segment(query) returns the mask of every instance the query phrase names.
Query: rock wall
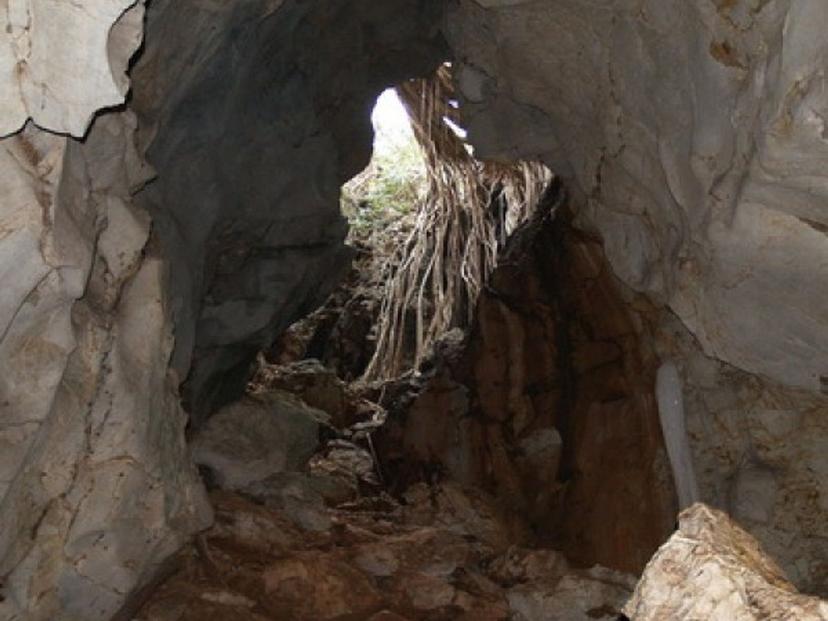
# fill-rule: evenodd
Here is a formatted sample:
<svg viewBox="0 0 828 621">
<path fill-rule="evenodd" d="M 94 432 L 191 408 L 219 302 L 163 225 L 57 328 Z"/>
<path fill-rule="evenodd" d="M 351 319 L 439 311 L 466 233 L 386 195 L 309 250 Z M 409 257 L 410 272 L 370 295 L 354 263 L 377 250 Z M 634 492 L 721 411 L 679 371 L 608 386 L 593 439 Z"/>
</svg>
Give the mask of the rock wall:
<svg viewBox="0 0 828 621">
<path fill-rule="evenodd" d="M 823 68 L 828 54 L 821 28 L 828 20 L 828 5 L 820 1 L 604 1 L 587 5 L 574 0 L 556 2 L 464 0 L 448 19 L 449 38 L 460 64 L 457 73 L 472 141 L 484 156 L 541 156 L 580 191 L 584 221 L 601 232 L 613 270 L 628 285 L 668 304 L 690 329 L 708 355 L 787 385 L 820 392 L 828 366 L 828 290 L 819 284 L 828 276 L 828 180 L 826 176 L 828 99 Z"/>
<path fill-rule="evenodd" d="M 241 392 L 252 354 L 323 297 L 346 258 L 341 243 L 346 228 L 336 210 L 338 185 L 367 161 L 370 147 L 368 112 L 373 96 L 388 84 L 428 71 L 449 55 L 438 28 L 443 2 L 257 0 L 232 4 L 198 0 L 154 0 L 130 110 L 101 112 L 123 103 L 128 87 L 125 71 L 140 41 L 144 2 L 9 0 L 0 9 L 0 346 L 0 618 L 20 620 L 109 619 L 186 538 L 209 523 L 210 513 L 185 447 L 178 387 L 187 376 L 186 400 L 197 419 Z M 541 158 L 565 178 L 577 201 L 580 226 L 600 233 L 616 276 L 663 307 L 644 306 L 652 330 L 651 352 L 679 360 L 687 397 L 688 422 L 704 498 L 730 509 L 769 547 L 800 586 L 826 593 L 825 423 L 828 356 L 828 214 L 825 64 L 828 6 L 821 0 L 675 0 L 615 1 L 459 0 L 445 21 L 473 142 L 481 155 Z M 584 401 L 583 418 L 556 421 L 563 442 L 563 474 L 591 466 L 577 455 L 607 455 L 604 441 L 627 448 L 613 468 L 634 467 L 668 490 L 651 467 L 659 458 L 649 391 L 656 355 L 644 350 L 618 387 L 601 375 L 601 365 L 584 370 L 601 399 Z M 582 514 L 602 518 L 590 503 L 618 497 L 615 484 L 592 476 L 570 486 L 566 498 L 582 498 Z M 544 429 L 548 409 L 513 393 L 517 434 Z M 565 520 L 560 531 L 598 554 L 619 555 L 608 532 L 588 541 Z M 631 528 L 650 506 L 635 507 L 636 490 L 626 490 Z M 482 461 L 494 479 L 510 477 L 510 463 Z M 133 201 L 151 174 L 142 162 L 144 151 L 161 176 Z M 589 325 L 605 326 L 599 287 Z M 492 301 L 510 340 L 515 323 Z M 631 539 L 650 546 L 653 533 L 636 530 Z M 621 336 L 644 333 L 625 319 Z M 589 360 L 613 355 L 596 346 Z M 498 336 L 492 348 L 513 347 Z M 139 149 L 132 139 L 140 120 Z"/>
<path fill-rule="evenodd" d="M 198 354 L 186 395 L 198 414 L 243 388 L 249 359 L 275 333 L 321 300 L 349 258 L 341 243 L 346 227 L 337 210 L 339 185 L 369 159 L 371 134 L 367 116 L 374 96 L 386 85 L 431 70 L 447 54 L 437 29 L 438 3 L 403 2 L 370 11 L 368 2 L 319 6 L 309 3 L 260 1 L 225 7 L 203 2 L 153 2 L 143 59 L 132 72 L 138 84 L 127 111 L 101 112 L 124 102 L 129 86 L 125 72 L 141 40 L 144 2 L 67 3 L 50 0 L 14 0 L 0 7 L 0 84 L 0 135 L 14 134 L 2 140 L 0 176 L 0 518 L 0 618 L 19 621 L 109 619 L 158 574 L 164 561 L 192 534 L 209 525 L 212 516 L 184 442 L 185 415 L 180 406 L 179 386 L 190 372 L 192 352 Z M 160 175 L 135 202 L 134 197 L 155 174 L 142 159 L 146 150 Z"/>
<path fill-rule="evenodd" d="M 112 618 L 131 590 L 152 580 L 160 564 L 193 533 L 209 524 L 211 513 L 184 444 L 185 417 L 178 402 L 175 378 L 166 373 L 172 345 L 171 325 L 163 301 L 164 264 L 151 247 L 149 216 L 131 203 L 130 193 L 148 177 L 133 146 L 135 116 L 123 113 L 101 116 L 83 143 L 41 131 L 30 124 L 20 133 L 2 141 L 2 199 L 0 203 L 2 316 L 0 347 L 0 536 L 0 618 L 24 621 Z"/>
<path fill-rule="evenodd" d="M 681 352 L 687 422 L 703 501 L 725 511 L 759 540 L 766 552 L 782 566 L 788 578 L 804 591 L 825 596 L 828 592 L 828 536 L 826 527 L 828 464 L 825 458 L 825 448 L 828 437 L 828 400 L 824 396 L 784 386 L 749 374 L 707 357 L 677 320 L 673 320 L 670 331 L 662 335 L 664 355 L 674 358 Z"/>
<path fill-rule="evenodd" d="M 448 14 L 446 32 L 457 59 L 456 74 L 471 142 L 483 157 L 539 157 L 564 178 L 575 199 L 579 226 L 600 233 L 612 270 L 629 288 L 644 293 L 658 306 L 651 318 L 653 345 L 660 356 L 680 360 L 692 442 L 704 500 L 735 512 L 779 559 L 799 587 L 826 594 L 823 529 L 828 494 L 819 447 L 828 441 L 822 421 L 828 409 L 824 396 L 828 363 L 828 236 L 828 141 L 825 130 L 828 101 L 824 71 L 828 51 L 822 31 L 828 20 L 828 5 L 818 0 L 616 2 L 461 0 Z"/>
<path fill-rule="evenodd" d="M 163 297 L 164 262 L 152 248 L 150 216 L 132 203 L 131 194 L 151 176 L 134 146 L 135 116 L 126 112 L 104 114 L 86 131 L 98 109 L 123 102 L 127 87 L 125 66 L 140 42 L 143 2 L 121 2 L 77 4 L 34 0 L 4 4 L 0 12 L 6 27 L 0 30 L 0 135 L 21 130 L 0 142 L 0 461 L 0 619 L 15 621 L 110 619 L 123 605 L 131 591 L 153 580 L 163 562 L 193 533 L 210 524 L 211 514 L 183 441 L 184 415 L 178 403 L 176 380 L 167 373 L 173 335 Z M 83 142 L 59 134 L 86 135 Z"/>
<path fill-rule="evenodd" d="M 197 424 L 218 406 L 241 396 L 253 358 L 291 324 L 321 303 L 347 269 L 351 255 L 342 244 L 348 227 L 339 211 L 339 186 L 368 163 L 371 150 L 370 110 L 379 91 L 404 79 L 429 74 L 448 54 L 437 28 L 442 11 L 440 2 L 332 2 L 324 4 L 301 2 L 204 3 L 193 0 L 157 0 L 149 11 L 146 49 L 134 72 L 134 104 L 142 123 L 141 135 L 149 160 L 162 174 L 141 196 L 153 216 L 173 270 L 170 285 L 176 325 L 176 350 L 173 366 L 186 381 L 185 398 Z"/>
<path fill-rule="evenodd" d="M 605 260 L 600 240 L 573 229 L 563 208 L 556 219 L 544 212 L 515 234 L 479 300 L 475 321 L 465 341 L 441 344 L 421 390 L 410 405 L 392 398 L 389 419 L 375 440 L 382 465 L 396 485 L 406 486 L 408 476 L 421 477 L 422 470 L 488 491 L 517 516 L 529 522 L 537 540 L 548 543 L 582 566 L 598 565 L 638 573 L 675 526 L 676 505 L 653 390 L 658 361 L 647 334 L 646 314 L 654 311 L 651 305 L 618 287 Z"/>
<path fill-rule="evenodd" d="M 81 4 L 54 0 L 7 0 L 0 9 L 0 18 L 4 27 L 0 33 L 0 118 L 0 137 L 19 131 L 29 118 L 47 130 L 78 136 L 84 136 L 97 110 L 122 104 L 130 86 L 126 75 L 128 62 L 141 42 L 145 0 L 119 0 Z"/>
</svg>

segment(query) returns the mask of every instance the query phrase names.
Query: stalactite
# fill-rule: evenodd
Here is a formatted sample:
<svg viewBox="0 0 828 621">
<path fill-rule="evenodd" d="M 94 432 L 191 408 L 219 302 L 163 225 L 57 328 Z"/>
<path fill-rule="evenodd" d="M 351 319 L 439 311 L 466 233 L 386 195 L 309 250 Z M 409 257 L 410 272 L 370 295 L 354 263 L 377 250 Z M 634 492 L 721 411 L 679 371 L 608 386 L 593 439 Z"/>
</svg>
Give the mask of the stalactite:
<svg viewBox="0 0 828 621">
<path fill-rule="evenodd" d="M 666 360 L 657 371 L 656 388 L 659 416 L 664 436 L 665 443 L 678 495 L 680 508 L 682 510 L 699 501 L 699 494 L 685 422 L 685 416 L 682 392 L 682 385 L 678 370 L 674 362 Z"/>
</svg>

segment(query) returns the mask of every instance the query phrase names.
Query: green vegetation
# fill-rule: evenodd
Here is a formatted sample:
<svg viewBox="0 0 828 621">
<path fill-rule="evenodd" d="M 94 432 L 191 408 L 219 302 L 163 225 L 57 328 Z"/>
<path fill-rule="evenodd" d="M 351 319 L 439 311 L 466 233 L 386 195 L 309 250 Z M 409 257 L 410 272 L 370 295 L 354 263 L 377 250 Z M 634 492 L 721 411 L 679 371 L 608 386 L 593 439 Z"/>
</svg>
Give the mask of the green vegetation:
<svg viewBox="0 0 828 621">
<path fill-rule="evenodd" d="M 355 233 L 365 233 L 390 221 L 416 212 L 418 204 L 425 198 L 427 187 L 426 169 L 421 151 L 413 135 L 398 136 L 379 145 L 369 166 L 361 173 L 348 182 L 342 189 L 342 211 L 349 220 Z"/>
</svg>

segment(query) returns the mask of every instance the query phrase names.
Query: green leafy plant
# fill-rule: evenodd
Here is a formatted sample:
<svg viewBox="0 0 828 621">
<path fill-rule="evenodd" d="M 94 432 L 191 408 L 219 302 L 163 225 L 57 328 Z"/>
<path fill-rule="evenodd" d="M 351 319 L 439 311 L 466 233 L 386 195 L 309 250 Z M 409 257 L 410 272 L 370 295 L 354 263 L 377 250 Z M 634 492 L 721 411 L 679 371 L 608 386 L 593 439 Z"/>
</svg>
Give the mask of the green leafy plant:
<svg viewBox="0 0 828 621">
<path fill-rule="evenodd" d="M 349 220 L 356 233 L 366 233 L 384 223 L 415 212 L 420 202 L 424 199 L 428 186 L 426 168 L 420 148 L 412 134 L 384 141 L 378 147 L 369 166 L 345 185 L 342 190 L 342 212 Z"/>
</svg>

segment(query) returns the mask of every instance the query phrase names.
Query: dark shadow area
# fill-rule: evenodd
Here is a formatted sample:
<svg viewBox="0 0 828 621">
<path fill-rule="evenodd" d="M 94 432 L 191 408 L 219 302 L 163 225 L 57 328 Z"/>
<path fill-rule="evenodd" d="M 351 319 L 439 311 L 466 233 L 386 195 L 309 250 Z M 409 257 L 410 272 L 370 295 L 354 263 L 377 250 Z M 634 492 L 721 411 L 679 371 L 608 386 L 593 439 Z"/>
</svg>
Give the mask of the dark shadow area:
<svg viewBox="0 0 828 621">
<path fill-rule="evenodd" d="M 158 0 L 148 9 L 146 50 L 133 69 L 133 106 L 140 119 L 140 138 L 159 176 L 138 198 L 152 213 L 157 234 L 170 261 L 169 300 L 176 327 L 176 347 L 172 366 L 184 382 L 183 397 L 193 425 L 199 426 L 213 410 L 241 396 L 256 353 L 269 345 L 286 327 L 321 303 L 347 269 L 351 255 L 342 242 L 348 229 L 339 212 L 339 186 L 367 165 L 371 152 L 372 131 L 369 119 L 374 100 L 384 88 L 408 78 L 427 75 L 449 55 L 437 26 L 442 16 L 443 2 L 402 0 L 378 4 L 372 1 L 311 3 L 291 0 L 274 11 L 267 2 L 214 6 L 187 0 Z"/>
</svg>

